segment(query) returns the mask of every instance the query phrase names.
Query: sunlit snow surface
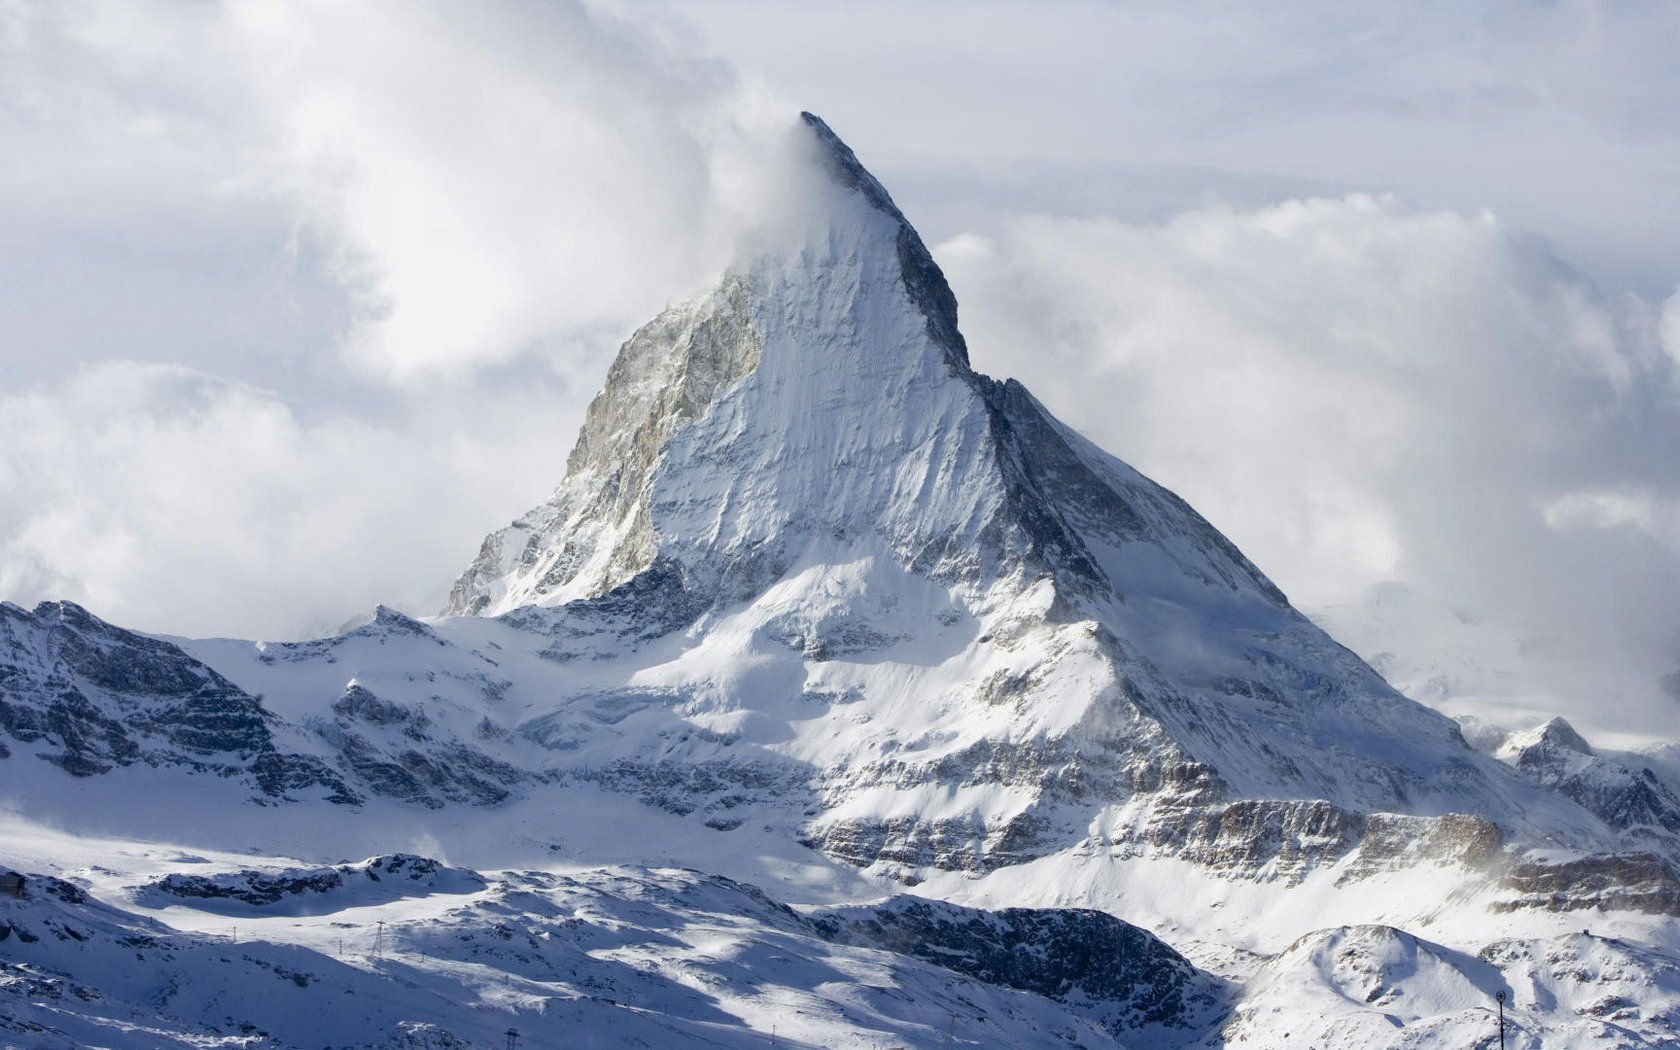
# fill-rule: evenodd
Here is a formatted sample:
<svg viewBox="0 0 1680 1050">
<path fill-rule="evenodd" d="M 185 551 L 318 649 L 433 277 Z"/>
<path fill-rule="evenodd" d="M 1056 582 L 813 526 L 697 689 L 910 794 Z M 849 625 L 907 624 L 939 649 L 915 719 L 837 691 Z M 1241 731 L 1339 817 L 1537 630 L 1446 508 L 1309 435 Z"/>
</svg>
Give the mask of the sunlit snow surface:
<svg viewBox="0 0 1680 1050">
<path fill-rule="evenodd" d="M 24 898 L 0 898 L 0 1037 L 25 1046 L 507 1046 L 649 1046 L 1324 1047 L 1491 1045 L 1496 993 L 1506 992 L 1510 1047 L 1663 1046 L 1679 1040 L 1680 797 L 1667 767 L 1592 748 L 1564 726 L 1466 741 L 1458 724 L 1405 698 L 1308 620 L 1192 508 L 1059 424 L 1022 388 L 971 372 L 944 280 L 896 207 L 824 126 L 811 122 L 816 178 L 806 198 L 716 290 L 664 313 L 625 344 L 552 497 L 488 540 L 437 621 L 386 610 L 340 637 L 300 643 L 150 639 L 106 624 L 72 605 L 0 606 L 1 864 L 27 874 Z"/>
<path fill-rule="evenodd" d="M 64 871 L 98 896 L 94 899 L 67 883 L 32 882 L 29 900 L 0 900 L 7 950 L 0 972 L 1 1040 L 26 1046 L 501 1046 L 511 1026 L 528 1046 L 763 1046 L 771 1034 L 791 1046 L 933 1045 L 957 1018 L 966 1036 L 1020 1046 L 1104 1045 L 1108 1037 L 1090 1019 L 1039 996 L 983 984 L 899 954 L 842 945 L 821 937 L 811 921 L 738 884 L 689 870 L 620 868 L 570 872 L 510 871 L 440 880 L 413 877 L 414 859 L 397 857 L 344 866 L 339 886 L 297 889 L 271 904 L 193 896 L 204 882 L 239 883 L 222 873 L 267 869 L 270 885 L 320 879 L 320 866 L 277 868 L 273 858 L 173 851 L 118 842 L 52 840 L 14 825 L 6 829 L 8 854 L 24 830 L 33 868 L 52 867 L 43 855 L 66 846 L 104 860 Z"/>
</svg>

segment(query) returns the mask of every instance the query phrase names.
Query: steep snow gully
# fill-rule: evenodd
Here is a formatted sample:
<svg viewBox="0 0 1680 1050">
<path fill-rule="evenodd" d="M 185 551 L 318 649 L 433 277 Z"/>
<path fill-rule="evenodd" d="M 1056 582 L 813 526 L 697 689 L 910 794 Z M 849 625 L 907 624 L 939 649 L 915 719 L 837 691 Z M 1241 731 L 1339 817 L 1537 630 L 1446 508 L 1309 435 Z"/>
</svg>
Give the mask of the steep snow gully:
<svg viewBox="0 0 1680 1050">
<path fill-rule="evenodd" d="M 1680 794 L 1662 769 L 1598 751 L 1560 719 L 1473 749 L 1453 721 L 1409 700 L 1303 616 L 1230 542 L 1183 501 L 1063 426 L 1019 384 L 973 371 L 944 274 L 888 193 L 824 123 L 807 113 L 794 132 L 804 157 L 792 207 L 772 217 L 711 291 L 667 309 L 623 344 L 551 497 L 486 540 L 438 618 L 421 621 L 382 606 L 366 624 L 334 638 L 289 643 L 158 638 L 121 629 L 68 602 L 0 606 L 0 956 L 0 1042 L 35 1047 L 881 1046 L 1412 1047 L 1497 1045 L 1496 994 L 1504 994 L 1507 1047 L 1680 1046 Z"/>
</svg>

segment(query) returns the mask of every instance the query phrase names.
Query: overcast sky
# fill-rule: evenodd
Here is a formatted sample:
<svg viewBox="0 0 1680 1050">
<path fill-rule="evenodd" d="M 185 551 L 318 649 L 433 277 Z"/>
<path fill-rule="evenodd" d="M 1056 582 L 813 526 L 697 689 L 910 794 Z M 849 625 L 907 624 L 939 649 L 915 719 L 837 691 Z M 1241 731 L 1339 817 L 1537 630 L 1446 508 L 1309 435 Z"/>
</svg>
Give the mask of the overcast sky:
<svg viewBox="0 0 1680 1050">
<path fill-rule="evenodd" d="M 761 183 L 769 143 L 800 107 L 821 113 L 888 185 L 951 276 L 978 368 L 1020 378 L 1065 419 L 1191 500 L 1308 610 L 1342 617 L 1359 646 L 1427 664 L 1443 638 L 1493 655 L 1457 654 L 1468 686 L 1549 701 L 1607 725 L 1680 734 L 1680 706 L 1655 684 L 1680 664 L 1680 105 L 1680 6 L 1665 2 L 1311 3 L 601 2 L 0 3 L 0 564 L 0 599 L 74 598 L 115 622 L 162 632 L 291 637 L 327 629 L 379 602 L 430 613 L 484 535 L 548 494 L 616 344 L 664 303 L 699 289 L 727 260 Z M 1392 582 L 1404 582 L 1428 630 L 1395 619 Z"/>
</svg>

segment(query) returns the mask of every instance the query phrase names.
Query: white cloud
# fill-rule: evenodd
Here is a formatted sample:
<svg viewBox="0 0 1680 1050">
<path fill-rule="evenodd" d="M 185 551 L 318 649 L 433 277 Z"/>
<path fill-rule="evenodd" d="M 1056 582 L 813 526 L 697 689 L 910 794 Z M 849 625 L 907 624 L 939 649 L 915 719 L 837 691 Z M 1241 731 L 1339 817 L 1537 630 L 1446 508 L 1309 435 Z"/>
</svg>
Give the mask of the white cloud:
<svg viewBox="0 0 1680 1050">
<path fill-rule="evenodd" d="M 1418 210 L 1388 197 L 1354 195 L 1247 210 L 1206 209 L 1150 226 L 1107 220 L 1019 219 L 939 248 L 954 279 L 977 366 L 1020 377 L 1056 410 L 1112 451 L 1182 493 L 1308 609 L 1348 603 L 1382 581 L 1405 580 L 1445 606 L 1473 611 L 1569 656 L 1570 681 L 1523 681 L 1517 690 L 1588 697 L 1626 718 L 1673 712 L 1657 703 L 1656 678 L 1680 660 L 1680 599 L 1669 584 L 1680 570 L 1680 528 L 1658 508 L 1680 499 L 1680 474 L 1672 457 L 1680 427 L 1671 362 L 1653 346 L 1652 308 L 1635 299 L 1608 300 L 1532 238 L 1508 230 L 1491 215 Z"/>
<path fill-rule="evenodd" d="M 1590 529 L 1607 529 L 1626 526 L 1650 533 L 1657 527 L 1657 509 L 1650 492 L 1633 492 L 1581 490 L 1571 492 L 1545 503 L 1540 508 L 1543 519 L 1549 527 L 1559 530 Z"/>
<path fill-rule="evenodd" d="M 62 227 L 90 208 L 108 224 L 129 224 L 164 205 L 190 228 L 193 210 L 285 211 L 329 253 L 325 273 L 350 299 L 338 346 L 352 366 L 375 378 L 399 383 L 501 363 L 534 351 L 568 367 L 555 346 L 580 333 L 617 332 L 705 281 L 725 261 L 766 174 L 755 170 L 793 114 L 736 85 L 728 67 L 575 2 L 476 4 L 243 0 L 157 9 L 93 0 L 65 6 L 24 2 L 0 15 L 8 32 L 0 35 L 0 140 L 22 164 L 0 179 L 34 209 L 55 201 Z M 170 238 L 165 229 L 140 241 L 151 251 Z"/>
<path fill-rule="evenodd" d="M 935 240 L 963 229 L 936 217 L 1010 197 L 1026 210 L 1137 215 L 1153 203 L 1184 207 L 1272 191 L 1289 180 L 1333 189 L 1389 189 L 1431 206 L 1469 212 L 1490 204 L 1508 221 L 1545 232 L 1599 279 L 1653 296 L 1680 281 L 1680 210 L 1673 208 L 1673 173 L 1680 169 L 1680 111 L 1672 104 L 1680 79 L 1670 51 L 1680 29 L 1680 6 L 1663 0 L 1388 4 L 1309 0 L 1092 3 L 1085 0 L 809 0 L 793 5 L 770 0 L 615 0 L 624 7 L 686 10 L 713 47 L 747 70 L 760 71 L 843 131 Z"/>
<path fill-rule="evenodd" d="M 1659 322 L 1659 337 L 1661 346 L 1672 360 L 1680 365 L 1680 287 L 1666 301 L 1661 312 Z"/>
<path fill-rule="evenodd" d="M 576 417 L 552 412 L 552 388 L 523 395 L 503 391 L 497 416 L 467 420 L 436 403 L 425 414 L 425 425 L 379 427 L 351 417 L 310 418 L 271 393 L 171 365 L 113 361 L 89 367 L 61 386 L 0 397 L 0 595 L 17 603 L 67 597 L 122 625 L 187 634 L 283 638 L 327 630 L 382 601 L 421 615 L 434 611 L 451 576 L 469 561 L 488 523 L 505 521 L 542 493 L 532 478 L 557 479 Z"/>
<path fill-rule="evenodd" d="M 360 308 L 349 348 L 358 364 L 398 380 L 512 357 L 565 331 L 626 322 L 705 279 L 724 262 L 739 214 L 717 175 L 752 136 L 738 120 L 748 115 L 726 67 L 675 51 L 575 3 L 463 5 L 380 3 L 235 4 L 227 20 L 230 48 L 250 70 L 261 116 L 276 128 L 266 162 L 342 249 L 341 271 L 356 290 Z"/>
</svg>

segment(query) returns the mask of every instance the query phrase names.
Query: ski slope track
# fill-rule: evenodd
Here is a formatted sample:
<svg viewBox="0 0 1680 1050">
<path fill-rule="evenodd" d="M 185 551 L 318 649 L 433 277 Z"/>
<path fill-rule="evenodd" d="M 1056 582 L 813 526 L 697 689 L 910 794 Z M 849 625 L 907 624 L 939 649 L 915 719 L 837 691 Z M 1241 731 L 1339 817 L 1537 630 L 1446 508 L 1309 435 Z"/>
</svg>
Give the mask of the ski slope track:
<svg viewBox="0 0 1680 1050">
<path fill-rule="evenodd" d="M 1283 593 L 1187 503 L 1064 427 L 1020 385 L 974 372 L 941 269 L 888 193 L 822 121 L 803 115 L 804 183 L 711 291 L 667 309 L 623 344 L 551 497 L 486 541 L 435 619 L 384 609 L 339 637 L 287 643 L 148 637 L 66 602 L 0 609 L 0 865 L 0 981 L 0 1044 L 33 1047 L 761 1047 L 1451 1047 L 1496 1045 L 1500 993 L 1511 1047 L 1680 1046 L 1680 796 L 1671 768 L 1596 749 L 1560 719 L 1472 748 L 1454 721 L 1408 699 L 1292 607 Z"/>
</svg>

